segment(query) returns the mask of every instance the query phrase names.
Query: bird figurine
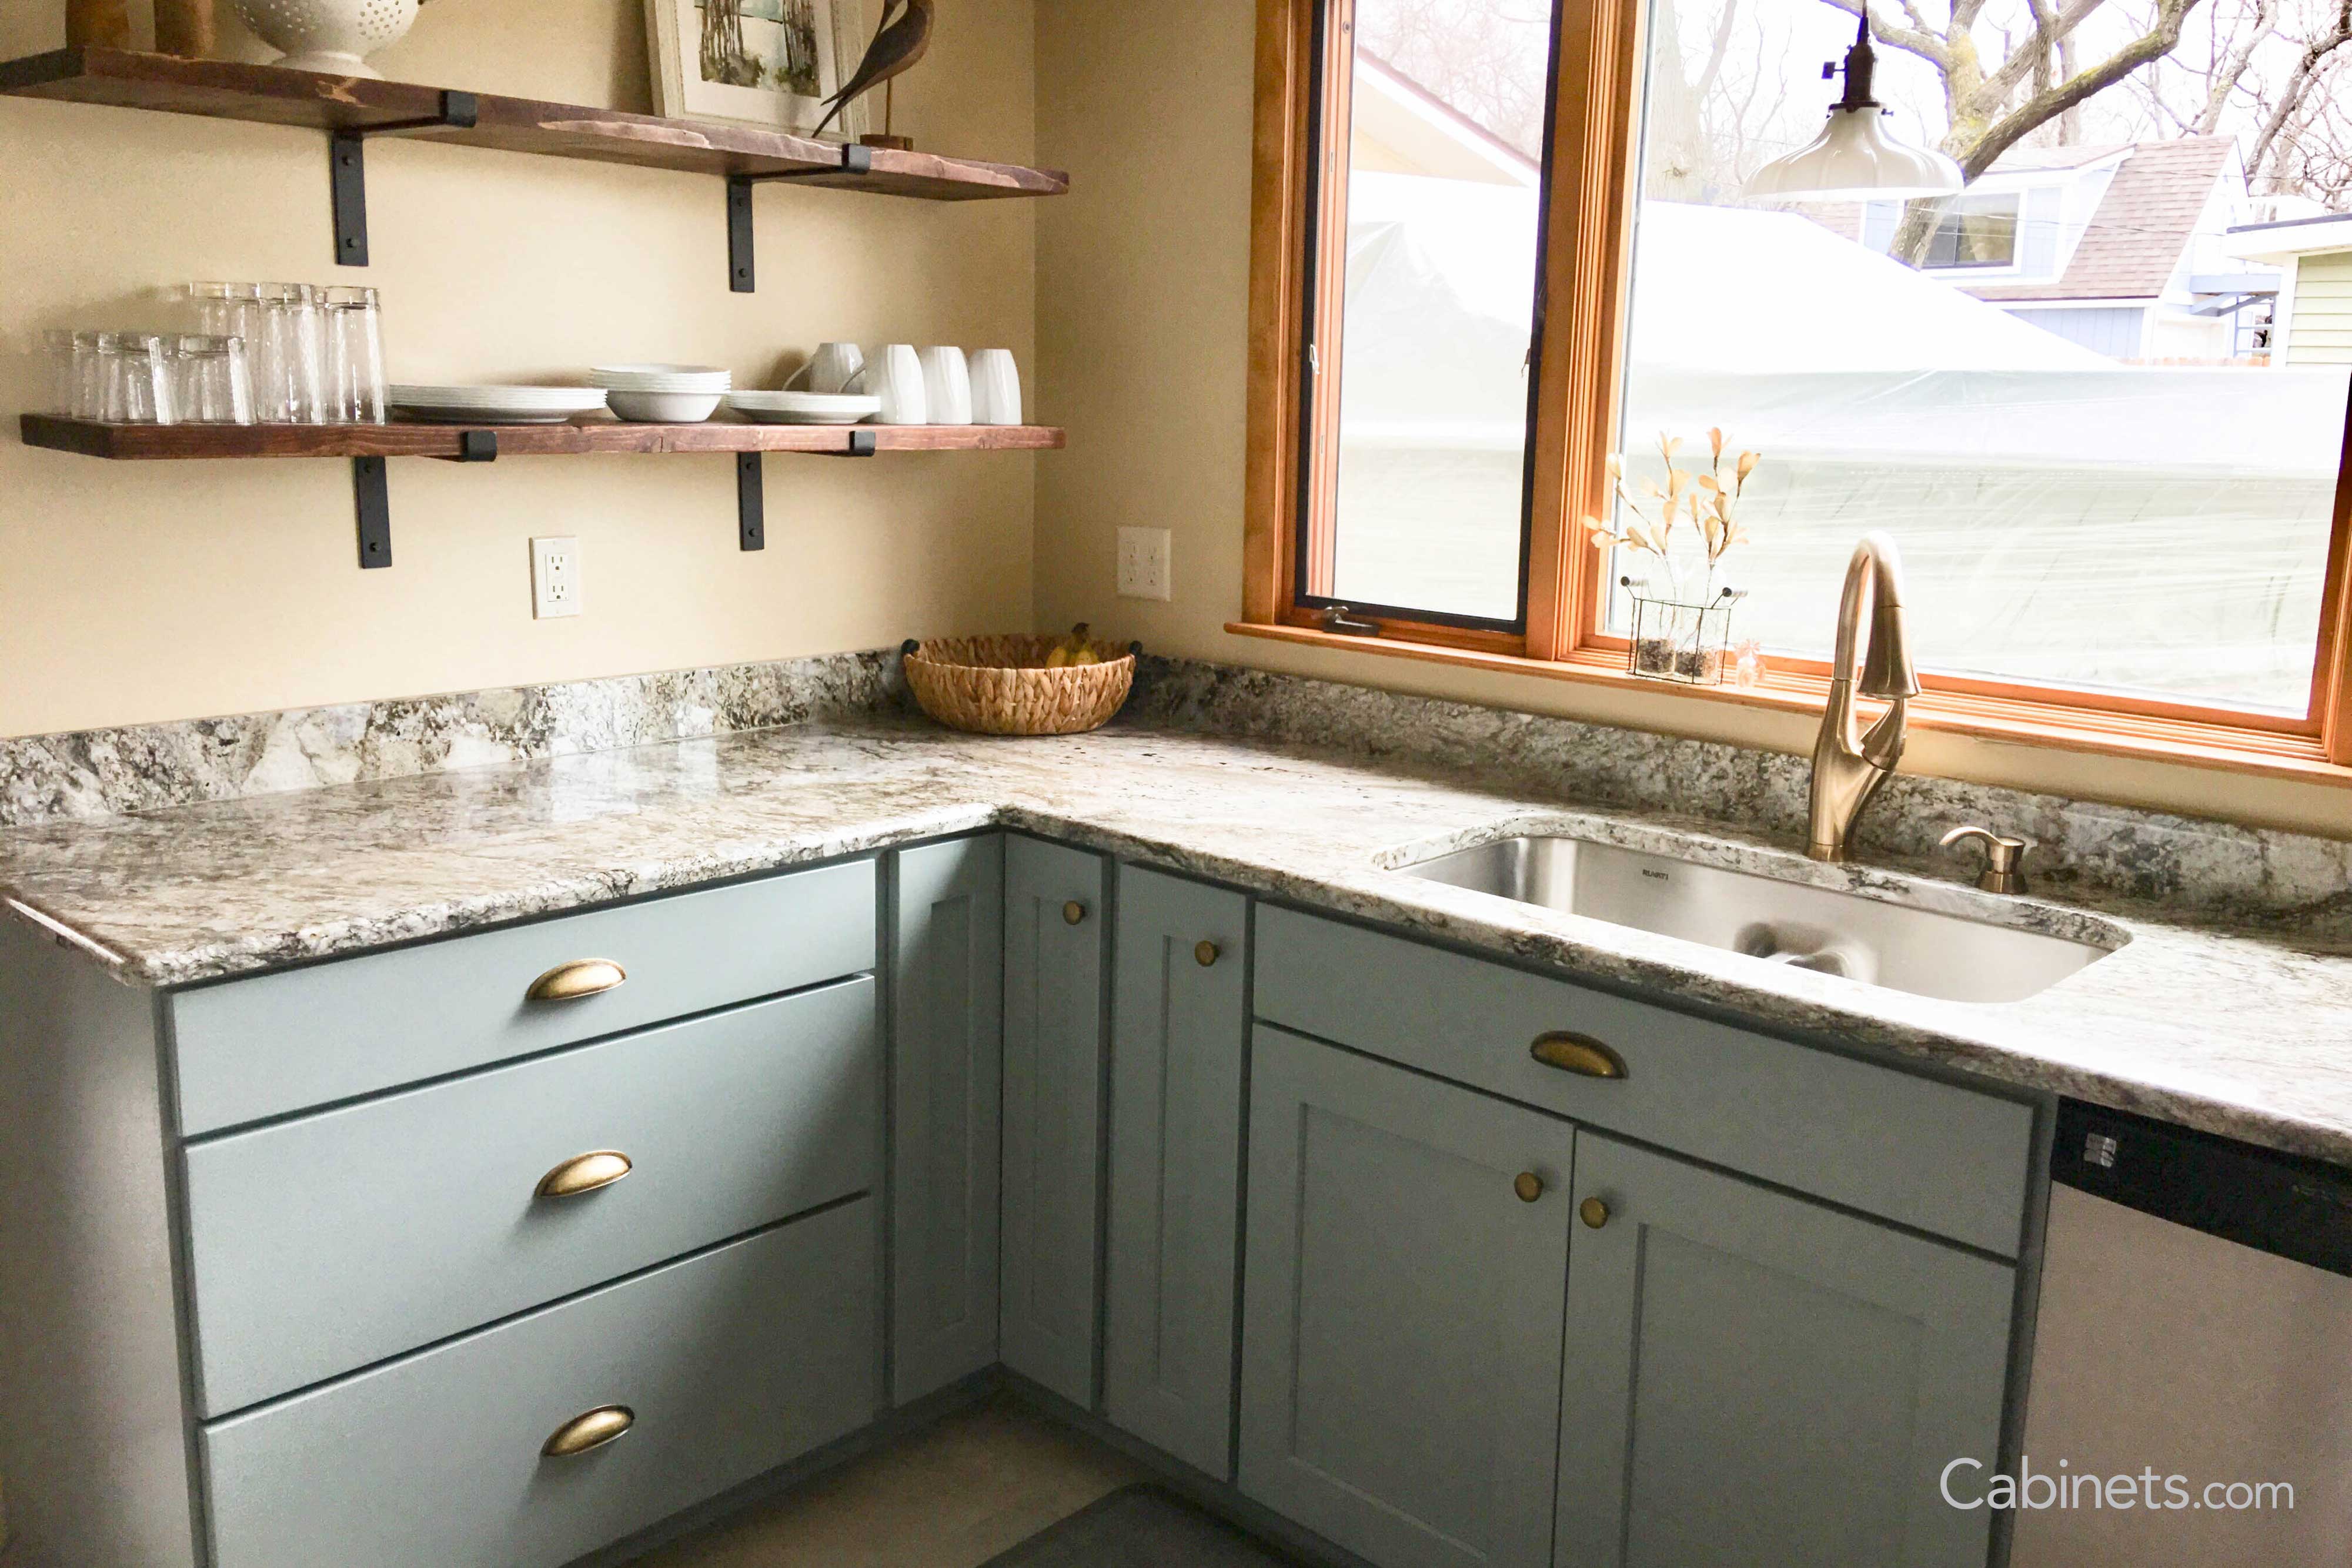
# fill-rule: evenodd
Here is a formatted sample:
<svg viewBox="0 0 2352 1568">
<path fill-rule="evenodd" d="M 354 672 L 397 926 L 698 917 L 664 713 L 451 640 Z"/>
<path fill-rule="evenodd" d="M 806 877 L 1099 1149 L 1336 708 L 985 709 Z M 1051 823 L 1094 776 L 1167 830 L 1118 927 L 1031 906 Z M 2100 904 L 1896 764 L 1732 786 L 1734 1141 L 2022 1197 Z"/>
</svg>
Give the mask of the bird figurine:
<svg viewBox="0 0 2352 1568">
<path fill-rule="evenodd" d="M 887 0 L 880 26 L 849 81 L 826 101 L 828 110 L 813 134 L 821 134 L 855 99 L 899 75 L 919 62 L 928 49 L 934 18 L 935 0 Z"/>
</svg>

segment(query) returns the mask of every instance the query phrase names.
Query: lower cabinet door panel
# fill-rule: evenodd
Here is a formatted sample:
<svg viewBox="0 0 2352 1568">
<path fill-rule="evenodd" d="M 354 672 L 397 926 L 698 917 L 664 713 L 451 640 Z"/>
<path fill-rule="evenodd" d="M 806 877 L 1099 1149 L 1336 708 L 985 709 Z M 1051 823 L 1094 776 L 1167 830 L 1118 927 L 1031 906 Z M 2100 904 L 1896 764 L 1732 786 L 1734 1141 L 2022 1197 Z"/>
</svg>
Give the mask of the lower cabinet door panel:
<svg viewBox="0 0 2352 1568">
<path fill-rule="evenodd" d="M 202 1439 L 217 1568 L 554 1568 L 870 1423 L 879 1409 L 875 1202 L 860 1199 L 207 1427 Z M 565 1458 L 542 1454 L 552 1436 L 586 1412 L 625 1406 L 635 1421 L 616 1440 Z"/>
<path fill-rule="evenodd" d="M 993 834 L 909 848 L 896 854 L 891 1163 L 894 1186 L 891 1400 L 904 1406 L 999 1361 L 1000 1140 L 1003 1000 L 1003 836 Z"/>
<path fill-rule="evenodd" d="M 1219 1480 L 1231 1480 L 1244 1057 L 1247 900 L 1238 893 L 1135 869 L 1121 872 L 1115 968 L 1104 1407 L 1113 1423 Z"/>
<path fill-rule="evenodd" d="M 1942 1502 L 1938 1475 L 1957 1458 L 1996 1468 L 2012 1307 L 2013 1270 L 2008 1265 L 1586 1132 L 1576 1143 L 1576 1197 L 1607 1206 L 1602 1226 L 1576 1225 L 1570 1257 L 1558 1563 L 1576 1568 L 1780 1568 L 1797 1564 L 1869 1564 L 1873 1568 L 1983 1568 L 1989 1550 L 1987 1511 L 1959 1511 Z"/>
<path fill-rule="evenodd" d="M 1106 863 L 1100 855 L 1013 834 L 1006 841 L 1001 1331 L 1003 1364 L 1084 1408 L 1095 1405 L 1102 1100 Z"/>
<path fill-rule="evenodd" d="M 1383 1568 L 1548 1568 L 1552 1557 L 1573 1129 L 1564 1122 L 1263 1026 L 1254 1034 L 1239 1486 L 1247 1494 Z"/>
</svg>

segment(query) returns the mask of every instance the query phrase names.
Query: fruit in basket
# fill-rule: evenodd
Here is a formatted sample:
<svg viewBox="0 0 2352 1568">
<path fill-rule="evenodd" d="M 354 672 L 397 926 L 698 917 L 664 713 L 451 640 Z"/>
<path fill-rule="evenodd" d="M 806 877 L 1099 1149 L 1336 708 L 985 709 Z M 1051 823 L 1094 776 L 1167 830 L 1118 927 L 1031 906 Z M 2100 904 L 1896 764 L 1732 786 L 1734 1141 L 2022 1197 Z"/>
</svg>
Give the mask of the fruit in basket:
<svg viewBox="0 0 2352 1568">
<path fill-rule="evenodd" d="M 1103 661 L 1088 641 L 1089 623 L 1080 622 L 1076 625 L 1069 636 L 1058 643 L 1048 654 L 1045 667 L 1054 669 L 1098 664 Z"/>
</svg>

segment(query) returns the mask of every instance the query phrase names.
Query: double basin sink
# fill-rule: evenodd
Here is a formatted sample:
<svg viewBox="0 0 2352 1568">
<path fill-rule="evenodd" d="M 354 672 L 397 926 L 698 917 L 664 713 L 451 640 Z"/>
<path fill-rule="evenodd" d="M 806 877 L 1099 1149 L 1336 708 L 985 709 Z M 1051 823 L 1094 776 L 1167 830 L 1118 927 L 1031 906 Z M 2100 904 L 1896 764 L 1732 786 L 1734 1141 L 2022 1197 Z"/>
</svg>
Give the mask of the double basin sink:
<svg viewBox="0 0 2352 1568">
<path fill-rule="evenodd" d="M 1520 835 L 1402 866 L 1405 873 L 1433 881 L 1885 988 L 1959 1002 L 1995 1003 L 2024 1000 L 2108 956 L 2114 947 L 1832 889 L 1572 837 Z"/>
</svg>

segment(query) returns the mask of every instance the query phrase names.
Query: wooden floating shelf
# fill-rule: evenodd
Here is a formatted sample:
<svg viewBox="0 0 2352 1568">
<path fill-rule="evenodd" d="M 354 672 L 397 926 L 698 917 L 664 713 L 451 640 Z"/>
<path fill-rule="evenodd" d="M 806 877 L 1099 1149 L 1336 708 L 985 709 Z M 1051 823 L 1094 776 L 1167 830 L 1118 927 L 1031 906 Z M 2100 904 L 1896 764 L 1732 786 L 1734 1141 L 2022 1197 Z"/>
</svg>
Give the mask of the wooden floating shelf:
<svg viewBox="0 0 2352 1568">
<path fill-rule="evenodd" d="M 873 452 L 1043 450 L 1065 447 L 1066 433 L 1056 426 L 991 426 L 784 425 L 720 423 L 659 424 L 598 422 L 557 424 L 210 425 L 114 424 L 26 413 L 20 421 L 25 445 L 111 460 L 423 457 L 457 461 L 480 460 L 478 447 L 469 449 L 466 437 L 490 435 L 497 457 L 614 454 L 756 454 L 772 452 L 852 455 L 858 436 L 871 437 Z"/>
<path fill-rule="evenodd" d="M 1068 177 L 1060 172 L 888 149 L 869 149 L 870 169 L 848 170 L 840 146 L 791 134 L 484 94 L 469 95 L 476 110 L 472 125 L 439 123 L 446 101 L 443 89 L 217 60 L 190 60 L 146 53 L 93 47 L 66 49 L 0 63 L 0 94 L 113 106 L 358 135 L 383 134 L 542 155 L 751 179 L 791 179 L 793 183 L 941 201 L 1054 195 L 1067 190 Z"/>
</svg>

